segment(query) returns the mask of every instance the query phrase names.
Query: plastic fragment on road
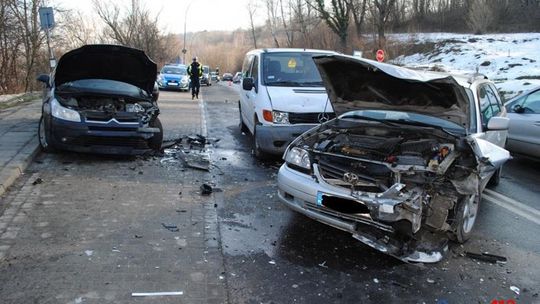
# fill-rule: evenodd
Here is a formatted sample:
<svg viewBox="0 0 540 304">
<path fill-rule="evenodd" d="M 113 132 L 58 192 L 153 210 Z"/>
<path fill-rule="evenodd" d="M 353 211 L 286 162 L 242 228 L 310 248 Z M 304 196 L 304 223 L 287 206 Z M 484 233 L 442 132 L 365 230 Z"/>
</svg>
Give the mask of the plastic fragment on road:
<svg viewBox="0 0 540 304">
<path fill-rule="evenodd" d="M 465 254 L 468 257 L 474 259 L 492 263 L 497 263 L 497 262 L 501 263 L 505 263 L 507 262 L 507 258 L 502 256 L 495 255 L 487 253 L 483 253 L 479 254 L 479 253 L 470 252 L 466 251 Z"/>
<path fill-rule="evenodd" d="M 43 183 L 43 179 L 38 177 L 37 179 L 32 182 L 32 185 L 37 185 Z"/>
<path fill-rule="evenodd" d="M 143 297 L 162 296 L 175 296 L 182 295 L 185 293 L 182 291 L 175 291 L 171 292 L 136 292 L 132 293 L 132 297 Z"/>
<path fill-rule="evenodd" d="M 209 195 L 213 192 L 213 188 L 209 185 L 205 183 L 200 186 L 201 194 L 204 195 Z"/>
<path fill-rule="evenodd" d="M 321 262 L 323 263 L 321 263 L 317 265 L 324 268 L 328 268 L 328 266 L 326 266 L 326 261 Z"/>
<path fill-rule="evenodd" d="M 520 289 L 516 286 L 510 286 L 510 289 L 515 293 L 517 294 L 515 295 L 519 295 L 520 293 Z"/>
<path fill-rule="evenodd" d="M 162 223 L 162 226 L 166 229 L 172 232 L 177 232 L 179 231 L 179 227 L 178 229 L 177 225 L 168 224 Z"/>
<path fill-rule="evenodd" d="M 267 263 L 274 265 L 277 263 L 273 260 L 271 260 Z"/>
</svg>

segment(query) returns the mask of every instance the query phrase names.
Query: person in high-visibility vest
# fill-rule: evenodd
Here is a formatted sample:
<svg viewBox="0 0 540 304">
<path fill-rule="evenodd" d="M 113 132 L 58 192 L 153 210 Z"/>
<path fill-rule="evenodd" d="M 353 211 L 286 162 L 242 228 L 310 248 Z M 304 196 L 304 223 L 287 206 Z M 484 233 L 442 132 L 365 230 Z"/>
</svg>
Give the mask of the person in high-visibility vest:
<svg viewBox="0 0 540 304">
<path fill-rule="evenodd" d="M 188 75 L 189 75 L 191 80 L 190 85 L 192 92 L 192 99 L 198 98 L 200 87 L 200 77 L 202 77 L 202 66 L 198 61 L 197 57 L 193 57 L 193 62 L 189 65 L 187 69 Z"/>
</svg>

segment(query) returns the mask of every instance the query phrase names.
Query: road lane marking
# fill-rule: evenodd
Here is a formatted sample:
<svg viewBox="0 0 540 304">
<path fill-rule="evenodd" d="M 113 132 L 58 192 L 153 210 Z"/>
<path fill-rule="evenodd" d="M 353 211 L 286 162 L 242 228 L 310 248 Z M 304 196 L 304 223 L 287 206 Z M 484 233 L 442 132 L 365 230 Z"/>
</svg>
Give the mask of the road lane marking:
<svg viewBox="0 0 540 304">
<path fill-rule="evenodd" d="M 486 200 L 499 206 L 515 214 L 516 215 L 520 216 L 538 225 L 540 225 L 540 218 L 538 218 L 520 209 L 519 209 L 512 205 L 505 202 L 501 202 L 501 201 L 493 197 L 492 197 L 488 194 L 484 193 L 482 197 Z"/>
<path fill-rule="evenodd" d="M 525 204 L 519 202 L 515 200 L 504 195 L 489 189 L 485 189 L 483 194 L 487 194 L 503 202 L 513 205 L 513 206 L 526 212 L 526 213 L 530 213 L 534 215 L 538 218 L 540 218 L 540 210 L 538 210 Z"/>
</svg>

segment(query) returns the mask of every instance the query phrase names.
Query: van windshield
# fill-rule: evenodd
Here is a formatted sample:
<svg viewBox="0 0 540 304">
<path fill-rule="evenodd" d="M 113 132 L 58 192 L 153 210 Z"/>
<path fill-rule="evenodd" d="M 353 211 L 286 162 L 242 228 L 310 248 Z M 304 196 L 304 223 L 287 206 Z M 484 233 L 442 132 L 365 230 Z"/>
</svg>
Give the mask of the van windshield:
<svg viewBox="0 0 540 304">
<path fill-rule="evenodd" d="M 323 85 L 321 77 L 316 67 L 312 57 L 320 54 L 316 53 L 296 52 L 286 52 L 282 53 L 264 53 L 262 59 L 262 81 L 265 86 L 306 87 L 322 87 Z"/>
</svg>

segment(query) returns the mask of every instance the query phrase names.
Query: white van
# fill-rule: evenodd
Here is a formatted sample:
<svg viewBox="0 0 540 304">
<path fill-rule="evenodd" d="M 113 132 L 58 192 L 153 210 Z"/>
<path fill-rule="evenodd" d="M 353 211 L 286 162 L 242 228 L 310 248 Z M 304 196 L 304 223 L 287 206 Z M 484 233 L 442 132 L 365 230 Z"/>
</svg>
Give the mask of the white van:
<svg viewBox="0 0 540 304">
<path fill-rule="evenodd" d="M 279 48 L 275 49 L 259 49 L 248 52 L 243 62 L 242 73 L 243 78 L 240 90 L 240 99 L 239 108 L 241 129 L 245 132 L 249 131 L 254 137 L 254 151 L 256 157 L 262 158 L 267 154 L 282 154 L 291 141 L 306 131 L 319 124 L 335 117 L 320 75 L 313 61 L 312 56 L 337 54 L 335 52 L 319 50 Z"/>
</svg>

